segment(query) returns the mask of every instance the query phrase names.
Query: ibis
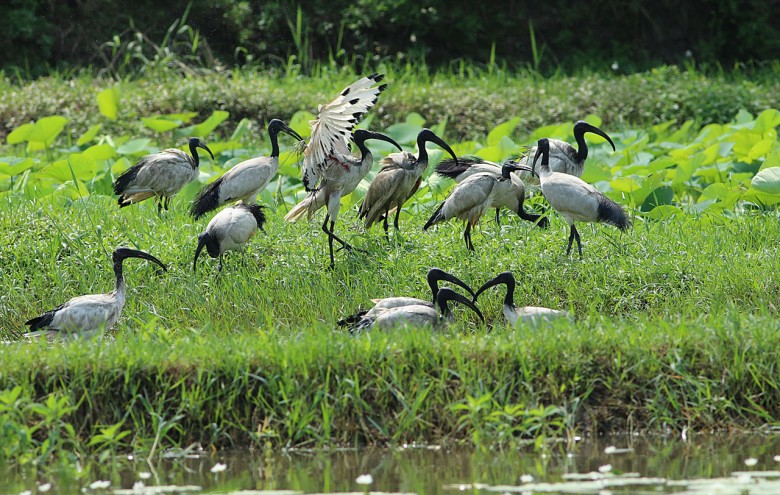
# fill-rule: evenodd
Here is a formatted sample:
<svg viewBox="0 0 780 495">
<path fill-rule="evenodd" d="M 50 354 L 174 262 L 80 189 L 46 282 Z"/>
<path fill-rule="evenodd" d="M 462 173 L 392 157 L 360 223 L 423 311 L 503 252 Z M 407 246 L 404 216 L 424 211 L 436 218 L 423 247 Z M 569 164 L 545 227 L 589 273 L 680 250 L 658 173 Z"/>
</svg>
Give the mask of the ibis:
<svg viewBox="0 0 780 495">
<path fill-rule="evenodd" d="M 120 207 L 125 207 L 152 197 L 157 197 L 158 215 L 164 207 L 167 211 L 172 196 L 182 189 L 185 185 L 197 178 L 200 158 L 196 149 L 200 148 L 205 149 L 214 160 L 213 152 L 199 139 L 194 137 L 189 140 L 190 156 L 178 149 L 167 149 L 157 153 L 144 156 L 132 167 L 119 176 L 113 184 L 113 191 L 119 196 L 118 203 Z"/>
<path fill-rule="evenodd" d="M 258 194 L 262 192 L 277 172 L 280 166 L 279 159 L 280 151 L 278 141 L 278 133 L 283 132 L 301 141 L 303 138 L 295 131 L 282 121 L 278 119 L 274 119 L 269 122 L 267 129 L 272 148 L 270 156 L 262 156 L 243 161 L 233 167 L 219 178 L 203 188 L 191 206 L 190 213 L 196 219 L 228 202 L 239 201 L 246 203 L 254 203 Z"/>
<path fill-rule="evenodd" d="M 449 288 L 445 287 L 438 290 L 436 297 L 436 307 L 425 304 L 414 304 L 389 308 L 360 316 L 349 317 L 344 320 L 352 322 L 349 327 L 350 333 L 355 333 L 374 328 L 386 330 L 402 326 L 419 327 L 432 327 L 436 328 L 447 325 L 453 321 L 453 317 L 448 305 L 448 301 L 455 301 L 465 305 L 477 314 L 480 320 L 484 322 L 484 317 L 473 301 Z"/>
<path fill-rule="evenodd" d="M 527 324 L 534 324 L 559 318 L 567 318 L 571 316 L 567 311 L 533 306 L 519 307 L 514 304 L 514 293 L 516 285 L 516 281 L 512 273 L 508 271 L 500 274 L 487 282 L 477 290 L 474 300 L 476 301 L 480 294 L 494 286 L 502 284 L 506 284 L 506 291 L 503 303 L 503 314 L 510 325 L 515 326 L 521 322 Z"/>
<path fill-rule="evenodd" d="M 370 228 L 373 224 L 382 219 L 386 236 L 388 232 L 388 219 L 391 209 L 395 208 L 394 228 L 399 231 L 399 218 L 402 206 L 419 188 L 423 174 L 428 164 L 429 157 L 425 146 L 426 142 L 433 142 L 448 152 L 457 163 L 457 158 L 449 145 L 441 138 L 428 129 L 423 129 L 418 134 L 417 139 L 418 155 L 416 156 L 408 152 L 403 152 L 390 154 L 382 161 L 384 165 L 372 181 L 364 198 L 359 211 L 359 218 L 365 219 L 366 228 Z"/>
<path fill-rule="evenodd" d="M 476 297 L 473 289 L 467 284 L 457 277 L 438 268 L 431 268 L 427 273 L 427 280 L 431 293 L 431 300 L 427 301 L 419 298 L 399 296 L 395 297 L 389 297 L 378 299 L 372 299 L 374 306 L 369 310 L 361 311 L 354 315 L 338 321 L 339 326 L 343 326 L 355 323 L 363 316 L 374 316 L 384 311 L 404 306 L 419 305 L 434 307 L 436 303 L 436 297 L 439 290 L 439 282 L 445 280 L 453 283 L 463 288 L 473 297 Z"/>
<path fill-rule="evenodd" d="M 349 146 L 350 133 L 358 121 L 376 102 L 380 93 L 386 89 L 387 84 L 377 85 L 384 78 L 383 74 L 375 73 L 369 76 L 364 77 L 347 87 L 332 102 L 318 107 L 318 119 L 311 121 L 311 138 L 305 149 L 302 167 L 303 174 L 302 178 L 306 191 L 314 191 L 318 186 L 322 172 L 328 168 L 332 162 L 345 163 L 350 155 Z"/>
<path fill-rule="evenodd" d="M 306 198 L 292 208 L 284 218 L 288 221 L 296 221 L 306 216 L 310 219 L 322 206 L 327 206 L 327 211 L 322 227 L 328 238 L 330 258 L 330 267 L 334 268 L 334 255 L 333 244 L 334 240 L 340 243 L 344 249 L 350 250 L 351 246 L 334 234 L 335 223 L 339 214 L 341 198 L 351 193 L 369 172 L 373 164 L 373 155 L 366 145 L 366 141 L 372 139 L 382 140 L 392 144 L 401 150 L 400 145 L 390 137 L 380 133 L 359 129 L 353 132 L 353 140 L 360 152 L 360 157 L 345 156 L 341 162 L 332 162 L 322 171 L 319 186 L 316 191 L 312 191 Z"/>
<path fill-rule="evenodd" d="M 523 208 L 525 196 L 525 188 L 523 182 L 511 172 L 521 168 L 515 165 L 505 164 L 502 168 L 502 175 L 496 176 L 491 173 L 479 173 L 471 176 L 459 183 L 452 191 L 445 201 L 441 203 L 424 226 L 424 231 L 436 224 L 455 218 L 462 220 L 466 223 L 464 238 L 468 250 L 474 251 L 471 235 L 471 230 L 490 207 L 498 209 L 505 207 L 517 213 L 522 219 L 534 222 L 538 222 L 538 226 L 543 228 L 547 226 L 548 222 L 547 218 L 534 214 L 526 213 Z"/>
<path fill-rule="evenodd" d="M 549 142 L 545 137 L 538 141 L 532 167 L 532 173 L 536 173 L 536 162 L 541 154 L 541 160 L 538 175 L 542 192 L 548 202 L 566 221 L 570 227 L 570 233 L 568 241 L 567 256 L 571 251 L 573 240 L 576 239 L 580 258 L 582 258 L 582 250 L 579 232 L 576 230 L 575 221 L 607 223 L 615 226 L 621 230 L 625 230 L 630 227 L 630 221 L 622 206 L 607 197 L 590 184 L 575 176 L 551 170 L 549 164 Z"/>
<path fill-rule="evenodd" d="M 265 216 L 260 205 L 239 203 L 222 210 L 213 217 L 204 230 L 199 236 L 193 264 L 193 272 L 197 271 L 197 262 L 204 245 L 210 257 L 215 258 L 219 257 L 218 271 L 222 271 L 223 257 L 225 252 L 233 250 L 241 250 L 258 229 L 262 229 L 265 222 Z"/>
<path fill-rule="evenodd" d="M 583 174 L 585 162 L 588 156 L 589 150 L 584 137 L 586 133 L 596 134 L 608 141 L 614 152 L 615 146 L 609 135 L 599 128 L 584 121 L 579 121 L 574 124 L 573 132 L 578 149 L 567 142 L 555 139 L 549 139 L 550 147 L 550 170 L 579 177 Z M 476 173 L 486 172 L 501 175 L 501 169 L 494 163 L 481 160 L 462 160 L 458 164 L 445 159 L 438 165 L 436 170 L 439 175 L 451 178 L 459 182 Z M 521 168 L 518 174 L 526 185 L 538 185 L 538 181 L 533 175 Z M 517 160 L 518 164 L 527 165 L 528 159 L 536 153 L 536 147 L 531 147 L 526 154 Z"/>
<path fill-rule="evenodd" d="M 157 258 L 145 252 L 128 248 L 120 247 L 115 249 L 112 256 L 114 273 L 116 278 L 115 289 L 109 293 L 84 295 L 73 298 L 61 305 L 35 318 L 29 320 L 24 324 L 30 327 L 30 332 L 23 334 L 23 337 L 37 337 L 43 335 L 50 337 L 82 337 L 86 338 L 93 337 L 102 332 L 113 327 L 120 315 L 126 300 L 126 286 L 123 275 L 123 261 L 128 258 L 138 258 L 151 261 L 159 265 L 163 270 L 167 270 L 166 266 Z"/>
</svg>

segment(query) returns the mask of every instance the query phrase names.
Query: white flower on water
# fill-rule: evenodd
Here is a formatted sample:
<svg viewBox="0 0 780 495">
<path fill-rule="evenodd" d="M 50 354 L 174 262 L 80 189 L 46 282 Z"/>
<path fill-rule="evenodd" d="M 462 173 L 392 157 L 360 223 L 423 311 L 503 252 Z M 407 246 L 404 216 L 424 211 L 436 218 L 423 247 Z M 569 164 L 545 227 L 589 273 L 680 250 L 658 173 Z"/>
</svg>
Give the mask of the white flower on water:
<svg viewBox="0 0 780 495">
<path fill-rule="evenodd" d="M 139 478 L 143 480 L 147 480 L 147 479 L 151 478 L 152 474 L 148 472 L 141 472 L 139 473 L 138 474 Z"/>
<path fill-rule="evenodd" d="M 217 462 L 211 469 L 210 468 L 211 473 L 217 473 L 225 471 L 227 469 L 227 465 L 222 463 Z"/>
<path fill-rule="evenodd" d="M 92 482 L 89 486 L 90 490 L 105 489 L 111 486 L 111 480 L 99 480 Z"/>
<path fill-rule="evenodd" d="M 617 71 L 619 68 L 619 63 L 616 61 L 615 61 L 611 64 L 611 68 L 613 71 Z"/>
<path fill-rule="evenodd" d="M 520 476 L 520 479 L 521 483 L 530 483 L 534 481 L 534 477 L 532 475 L 528 474 L 524 474 Z"/>
<path fill-rule="evenodd" d="M 610 464 L 607 464 L 600 466 L 598 469 L 600 473 L 604 474 L 608 473 L 612 471 L 612 465 Z"/>
<path fill-rule="evenodd" d="M 362 485 L 369 485 L 373 483 L 373 478 L 371 474 L 365 474 L 358 476 L 355 480 L 356 483 Z"/>
<path fill-rule="evenodd" d="M 30 490 L 27 490 L 20 492 L 19 495 L 32 495 L 32 491 Z"/>
<path fill-rule="evenodd" d="M 132 489 L 134 490 L 132 491 L 142 491 L 145 487 L 145 485 L 143 481 L 136 481 L 133 485 Z"/>
<path fill-rule="evenodd" d="M 747 466 L 754 466 L 758 463 L 758 459 L 754 458 L 751 457 L 744 460 L 744 464 Z"/>
<path fill-rule="evenodd" d="M 38 492 L 44 493 L 49 491 L 52 487 L 52 484 L 50 483 L 46 483 L 38 486 Z"/>
<path fill-rule="evenodd" d="M 776 462 L 780 462 L 780 455 L 775 455 L 773 458 L 774 461 Z"/>
</svg>

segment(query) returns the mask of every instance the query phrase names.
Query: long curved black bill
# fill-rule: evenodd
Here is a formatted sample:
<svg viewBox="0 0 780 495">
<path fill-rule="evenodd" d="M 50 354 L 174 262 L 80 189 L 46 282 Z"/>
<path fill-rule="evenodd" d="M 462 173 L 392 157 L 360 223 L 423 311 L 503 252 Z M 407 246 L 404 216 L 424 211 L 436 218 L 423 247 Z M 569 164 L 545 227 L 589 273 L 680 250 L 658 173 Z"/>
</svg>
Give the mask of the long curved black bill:
<svg viewBox="0 0 780 495">
<path fill-rule="evenodd" d="M 158 264 L 164 271 L 168 271 L 166 265 L 157 258 L 143 251 L 127 248 L 120 247 L 114 251 L 114 255 L 115 259 L 122 261 L 125 259 L 133 257 L 147 260 Z"/>
<path fill-rule="evenodd" d="M 474 303 L 462 295 L 449 288 L 441 288 L 437 295 L 437 303 L 442 313 L 448 312 L 447 301 L 453 301 L 461 303 L 473 310 L 484 324 L 484 316 Z"/>
<path fill-rule="evenodd" d="M 455 276 L 438 268 L 431 268 L 428 272 L 427 277 L 428 283 L 433 293 L 434 297 L 438 291 L 438 281 L 445 280 L 453 283 L 463 288 L 473 297 L 475 297 L 475 293 L 471 287 L 463 281 Z"/>
<path fill-rule="evenodd" d="M 573 133 L 577 139 L 578 133 L 581 137 L 584 133 L 588 132 L 596 134 L 602 137 L 609 142 L 613 150 L 616 151 L 616 147 L 611 139 L 604 131 L 599 128 L 592 125 L 584 121 L 579 121 L 575 124 Z"/>
<path fill-rule="evenodd" d="M 452 157 L 455 162 L 456 167 L 458 164 L 458 160 L 454 152 L 450 146 L 441 138 L 434 133 L 429 129 L 423 129 L 418 135 L 418 141 L 424 146 L 424 142 L 432 142 L 436 144 L 449 153 Z"/>
<path fill-rule="evenodd" d="M 513 274 L 510 272 L 503 272 L 492 279 L 488 281 L 482 286 L 478 289 L 474 297 L 475 301 L 479 296 L 479 295 L 488 289 L 497 285 L 504 284 L 510 285 L 511 284 L 514 288 L 515 280 Z"/>
<path fill-rule="evenodd" d="M 197 246 L 193 263 L 193 272 L 196 273 L 197 266 L 197 262 L 200 254 L 208 239 L 209 235 L 208 233 L 204 233 L 199 235 L 198 240 L 198 246 Z"/>
</svg>

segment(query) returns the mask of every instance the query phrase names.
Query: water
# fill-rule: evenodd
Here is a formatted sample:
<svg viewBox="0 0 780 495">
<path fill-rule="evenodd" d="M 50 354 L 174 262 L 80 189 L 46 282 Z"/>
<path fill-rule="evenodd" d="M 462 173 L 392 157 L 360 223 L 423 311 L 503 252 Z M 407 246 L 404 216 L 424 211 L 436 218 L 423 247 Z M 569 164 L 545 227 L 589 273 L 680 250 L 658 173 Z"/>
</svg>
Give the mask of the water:
<svg viewBox="0 0 780 495">
<path fill-rule="evenodd" d="M 411 446 L 395 449 L 344 450 L 325 453 L 299 450 L 261 454 L 248 452 L 204 453 L 189 458 L 163 459 L 151 465 L 144 461 L 124 457 L 113 462 L 84 466 L 80 474 L 73 468 L 36 474 L 33 469 L 0 467 L 0 494 L 41 493 L 40 485 L 52 484 L 48 493 L 144 494 L 157 493 L 236 493 L 254 491 L 287 490 L 297 493 L 374 492 L 432 494 L 556 493 L 637 494 L 679 493 L 694 494 L 717 493 L 751 494 L 780 493 L 780 436 L 698 436 L 686 441 L 678 439 L 615 437 L 597 441 L 583 441 L 571 446 L 554 446 L 545 453 L 530 450 L 486 451 Z M 363 485 L 356 483 L 359 476 L 367 481 L 370 474 L 371 484 Z M 162 485 L 167 489 L 151 488 Z"/>
</svg>

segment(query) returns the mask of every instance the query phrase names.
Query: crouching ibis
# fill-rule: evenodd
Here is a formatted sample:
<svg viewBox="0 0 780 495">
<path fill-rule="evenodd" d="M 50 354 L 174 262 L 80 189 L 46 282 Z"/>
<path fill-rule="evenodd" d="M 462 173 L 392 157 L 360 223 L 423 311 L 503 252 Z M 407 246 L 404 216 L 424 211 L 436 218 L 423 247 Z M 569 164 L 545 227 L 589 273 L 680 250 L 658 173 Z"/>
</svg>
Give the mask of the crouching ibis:
<svg viewBox="0 0 780 495">
<path fill-rule="evenodd" d="M 519 307 L 514 304 L 514 293 L 516 285 L 515 279 L 512 273 L 507 271 L 500 274 L 486 283 L 478 289 L 474 299 L 476 301 L 480 294 L 492 287 L 501 284 L 506 284 L 506 291 L 503 303 L 503 313 L 507 321 L 510 325 L 515 326 L 520 322 L 527 324 L 534 324 L 559 318 L 566 318 L 571 316 L 567 311 L 533 306 Z"/>
<path fill-rule="evenodd" d="M 436 308 L 427 304 L 415 304 L 399 306 L 346 318 L 342 321 L 352 322 L 348 325 L 351 334 L 375 328 L 386 330 L 402 326 L 419 327 L 432 327 L 437 328 L 448 325 L 454 320 L 447 301 L 455 301 L 465 305 L 477 314 L 480 320 L 484 322 L 484 317 L 473 301 L 447 287 L 438 290 L 436 297 Z"/>
<path fill-rule="evenodd" d="M 567 256 L 571 251 L 573 240 L 576 239 L 580 258 L 582 258 L 582 251 L 580 237 L 575 225 L 575 221 L 607 223 L 615 226 L 621 230 L 627 230 L 631 224 L 629 219 L 622 206 L 607 197 L 591 185 L 572 175 L 551 171 L 549 163 L 549 142 L 545 137 L 538 141 L 536 152 L 533 161 L 532 172 L 536 174 L 536 166 L 537 160 L 541 154 L 541 162 L 538 173 L 542 192 L 548 202 L 566 221 L 570 227 L 570 233 L 568 241 Z"/>
<path fill-rule="evenodd" d="M 423 228 L 427 230 L 434 225 L 456 217 L 466 223 L 464 236 L 467 248 L 473 252 L 474 248 L 471 237 L 471 229 L 489 208 L 494 208 L 498 211 L 501 207 L 505 207 L 517 213 L 522 219 L 538 223 L 539 227 L 545 227 L 549 224 L 547 218 L 539 215 L 526 213 L 523 208 L 525 196 L 525 188 L 523 182 L 512 172 L 521 168 L 514 165 L 505 164 L 502 168 L 502 175 L 496 176 L 491 173 L 481 173 L 470 176 L 455 187 L 445 201 L 440 204 Z"/>
<path fill-rule="evenodd" d="M 112 328 L 118 319 L 125 303 L 126 293 L 126 286 L 123 275 L 123 261 L 128 258 L 138 258 L 151 261 L 159 265 L 163 270 L 167 270 L 166 266 L 154 256 L 142 251 L 120 247 L 115 250 L 112 255 L 114 272 L 116 278 L 115 289 L 109 293 L 78 296 L 57 307 L 35 318 L 29 320 L 24 324 L 30 327 L 30 332 L 23 334 L 23 337 L 35 337 L 43 335 L 50 337 L 92 337 L 108 329 Z"/>
<path fill-rule="evenodd" d="M 246 204 L 240 203 L 222 210 L 211 219 L 206 228 L 199 236 L 193 264 L 193 272 L 196 272 L 198 258 L 205 245 L 209 257 L 215 258 L 219 257 L 219 269 L 221 272 L 224 253 L 231 250 L 241 250 L 258 229 L 262 229 L 265 222 L 265 216 L 262 210 L 263 207 L 255 204 Z"/>
<path fill-rule="evenodd" d="M 360 152 L 360 157 L 343 156 L 342 161 L 330 161 L 327 167 L 321 173 L 319 187 L 291 209 L 289 213 L 285 216 L 285 220 L 293 222 L 305 217 L 311 219 L 320 208 L 327 205 L 327 211 L 322 229 L 328 237 L 331 269 L 334 265 L 334 259 L 333 240 L 339 242 L 343 248 L 350 250 L 351 246 L 334 234 L 335 223 L 339 214 L 341 198 L 351 193 L 365 177 L 371 169 L 374 160 L 371 152 L 364 143 L 371 139 L 382 140 L 392 144 L 401 150 L 400 145 L 387 135 L 360 129 L 353 132 L 353 140 Z"/>
<path fill-rule="evenodd" d="M 385 164 L 372 181 L 360 207 L 359 218 L 365 219 L 366 228 L 370 228 L 375 223 L 382 219 L 386 236 L 388 232 L 388 219 L 391 209 L 395 208 L 394 228 L 399 231 L 399 218 L 402 206 L 418 189 L 429 160 L 428 154 L 425 146 L 426 142 L 433 142 L 448 152 L 457 163 L 457 158 L 451 148 L 445 141 L 428 129 L 424 129 L 418 133 L 417 140 L 418 156 L 407 152 L 393 153 L 381 161 Z"/>
<path fill-rule="evenodd" d="M 203 188 L 193 203 L 190 210 L 191 215 L 197 219 L 206 213 L 232 201 L 241 201 L 245 203 L 252 203 L 256 201 L 257 195 L 261 193 L 276 174 L 279 168 L 279 159 L 280 151 L 278 141 L 278 133 L 283 132 L 301 141 L 303 139 L 300 135 L 281 120 L 274 119 L 269 122 L 268 132 L 272 147 L 270 156 L 262 156 L 243 161 L 233 167 L 218 179 Z"/>
</svg>

